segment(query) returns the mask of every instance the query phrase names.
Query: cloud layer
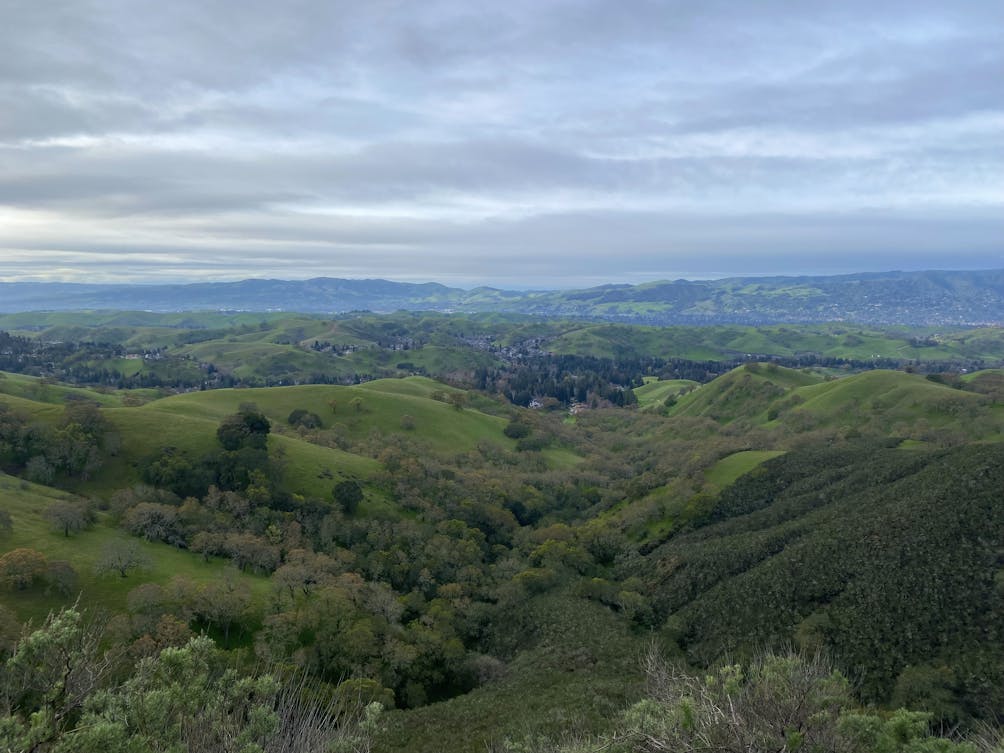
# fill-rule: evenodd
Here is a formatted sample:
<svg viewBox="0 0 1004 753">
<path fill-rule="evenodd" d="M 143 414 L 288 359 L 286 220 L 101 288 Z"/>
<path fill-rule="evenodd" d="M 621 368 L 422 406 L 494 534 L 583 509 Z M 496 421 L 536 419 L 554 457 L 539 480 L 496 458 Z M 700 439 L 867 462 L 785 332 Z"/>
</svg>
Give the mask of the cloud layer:
<svg viewBox="0 0 1004 753">
<path fill-rule="evenodd" d="M 175 280 L 253 277 L 364 276 L 529 287 L 732 274 L 835 272 L 895 268 L 1004 267 L 1004 6 L 994 0 L 939 2 L 640 0 L 626 5 L 584 0 L 482 4 L 428 0 L 153 2 L 53 0 L 45 3 L 6 3 L 0 39 L 0 279 Z"/>
</svg>

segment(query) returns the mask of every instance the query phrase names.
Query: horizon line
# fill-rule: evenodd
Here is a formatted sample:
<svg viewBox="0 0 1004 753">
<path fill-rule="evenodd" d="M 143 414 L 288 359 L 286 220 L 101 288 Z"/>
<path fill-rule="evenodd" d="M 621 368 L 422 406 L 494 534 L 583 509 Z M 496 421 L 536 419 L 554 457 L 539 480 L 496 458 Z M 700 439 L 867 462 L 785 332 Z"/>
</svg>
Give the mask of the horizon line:
<svg viewBox="0 0 1004 753">
<path fill-rule="evenodd" d="M 543 292 L 610 287 L 633 287 L 663 283 L 688 282 L 706 282 L 732 279 L 769 278 L 795 279 L 804 278 L 831 278 L 901 274 L 919 275 L 936 272 L 947 273 L 981 273 L 1004 272 L 1004 267 L 966 268 L 932 268 L 914 270 L 894 269 L 832 273 L 796 273 L 788 274 L 747 272 L 708 276 L 686 276 L 657 278 L 631 282 L 614 281 L 587 285 L 524 287 L 506 287 L 500 284 L 484 283 L 466 285 L 445 283 L 434 279 L 415 280 L 368 276 L 339 276 L 283 277 L 268 276 L 264 277 L 219 278 L 207 280 L 136 280 L 113 282 L 84 282 L 68 279 L 41 279 L 0 277 L 0 285 L 68 285 L 84 287 L 190 287 L 202 285 L 233 285 L 252 282 L 299 283 L 324 280 L 355 282 L 386 282 L 405 285 L 439 285 L 446 288 L 470 291 L 483 288 L 514 292 Z"/>
</svg>

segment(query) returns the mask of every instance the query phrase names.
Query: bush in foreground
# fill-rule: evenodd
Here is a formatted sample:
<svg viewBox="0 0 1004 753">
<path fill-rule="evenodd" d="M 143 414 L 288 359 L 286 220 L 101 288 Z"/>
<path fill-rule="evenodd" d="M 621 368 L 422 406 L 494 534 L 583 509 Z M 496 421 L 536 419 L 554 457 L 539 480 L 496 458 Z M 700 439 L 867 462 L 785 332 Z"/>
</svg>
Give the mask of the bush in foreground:
<svg viewBox="0 0 1004 753">
<path fill-rule="evenodd" d="M 381 707 L 377 702 L 354 714 L 344 713 L 332 703 L 316 703 L 317 691 L 302 681 L 282 682 L 274 673 L 245 674 L 228 665 L 210 638 L 202 636 L 142 659 L 128 673 L 123 653 L 103 650 L 101 629 L 73 608 L 51 616 L 40 628 L 22 635 L 0 666 L 0 750 L 46 753 L 211 753 L 365 753 Z"/>
<path fill-rule="evenodd" d="M 901 709 L 887 714 L 862 710 L 854 702 L 847 679 L 818 656 L 764 653 L 746 665 L 729 664 L 703 675 L 694 675 L 667 663 L 653 653 L 645 659 L 648 682 L 646 697 L 625 711 L 614 734 L 604 739 L 552 742 L 537 740 L 507 741 L 494 747 L 495 753 L 589 753 L 600 750 L 613 753 L 1004 753 L 994 734 L 975 741 L 954 740 L 931 735 L 928 714 Z"/>
</svg>

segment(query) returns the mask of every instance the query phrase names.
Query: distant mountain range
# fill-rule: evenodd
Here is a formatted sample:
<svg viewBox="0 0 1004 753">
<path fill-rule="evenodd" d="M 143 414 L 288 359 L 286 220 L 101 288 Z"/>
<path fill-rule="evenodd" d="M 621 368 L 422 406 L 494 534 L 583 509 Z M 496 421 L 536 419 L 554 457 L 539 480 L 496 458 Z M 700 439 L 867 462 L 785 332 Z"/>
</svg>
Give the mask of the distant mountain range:
<svg viewBox="0 0 1004 753">
<path fill-rule="evenodd" d="M 166 311 L 206 310 L 293 311 L 308 313 L 340 313 L 362 309 L 379 312 L 407 310 L 515 312 L 554 317 L 581 317 L 651 324 L 688 324 L 721 323 L 762 324 L 792 322 L 851 321 L 866 324 L 942 325 L 1001 324 L 1004 320 L 1004 270 L 864 273 L 836 276 L 752 277 L 697 281 L 679 280 L 630 285 L 607 285 L 579 290 L 518 292 L 485 287 L 467 290 L 434 283 L 414 284 L 375 279 L 364 280 L 321 278 L 299 281 L 252 279 L 236 282 L 159 285 L 131 284 L 0 283 L 0 312 L 102 309 Z"/>
</svg>

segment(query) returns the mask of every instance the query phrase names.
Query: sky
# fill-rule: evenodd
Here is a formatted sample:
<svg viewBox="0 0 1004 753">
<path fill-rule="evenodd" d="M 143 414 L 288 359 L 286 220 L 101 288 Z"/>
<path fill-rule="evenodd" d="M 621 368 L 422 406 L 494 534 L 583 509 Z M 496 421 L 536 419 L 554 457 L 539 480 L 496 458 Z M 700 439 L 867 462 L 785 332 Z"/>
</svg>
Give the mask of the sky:
<svg viewBox="0 0 1004 753">
<path fill-rule="evenodd" d="M 765 274 L 820 274 L 901 269 L 1004 268 L 1004 3 L 999 0 L 505 0 L 268 0 L 0 0 L 0 281 L 171 282 L 251 278 L 367 277 L 515 288 L 577 287 L 605 283 Z"/>
</svg>

